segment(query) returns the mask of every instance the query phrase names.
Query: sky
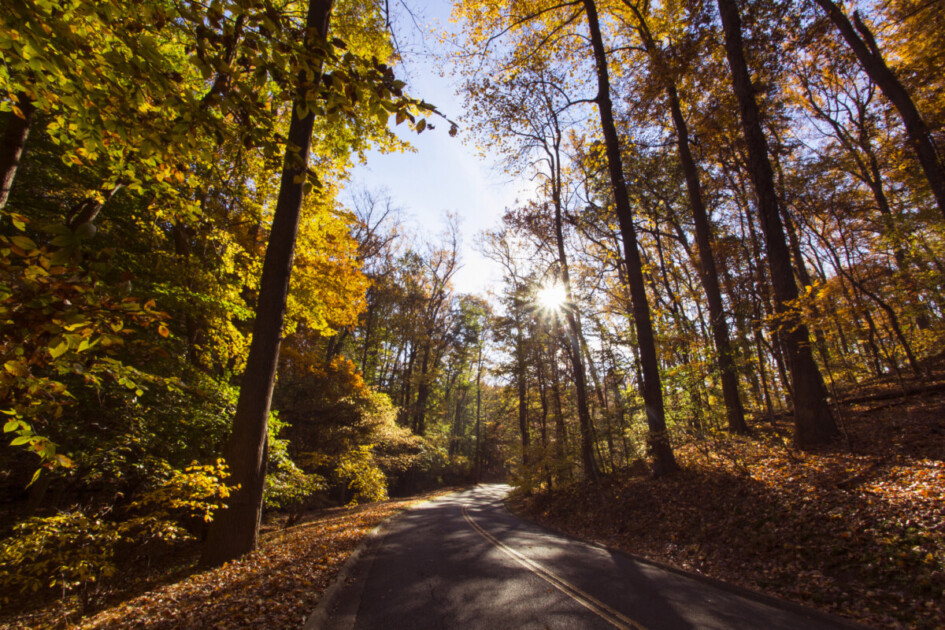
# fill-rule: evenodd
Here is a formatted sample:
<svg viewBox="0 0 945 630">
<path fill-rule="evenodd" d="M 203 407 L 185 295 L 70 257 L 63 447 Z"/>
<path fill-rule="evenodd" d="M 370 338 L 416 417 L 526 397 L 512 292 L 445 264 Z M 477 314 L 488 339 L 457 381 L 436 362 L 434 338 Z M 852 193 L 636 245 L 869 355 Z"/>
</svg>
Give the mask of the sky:
<svg viewBox="0 0 945 630">
<path fill-rule="evenodd" d="M 406 139 L 418 150 L 414 153 L 381 154 L 370 151 L 366 164 L 354 168 L 349 186 L 350 192 L 365 189 L 375 193 L 385 189 L 400 210 L 408 229 L 432 241 L 445 228 L 447 211 L 458 215 L 462 237 L 461 258 L 462 267 L 454 277 L 454 288 L 461 293 L 483 293 L 501 283 L 501 274 L 497 265 L 475 250 L 476 233 L 498 226 L 505 208 L 513 205 L 525 187 L 494 167 L 499 158 L 487 153 L 484 158 L 469 141 L 469 133 L 461 127 L 457 137 L 449 137 L 446 121 L 429 119 L 436 128 L 418 135 L 410 131 L 405 124 L 395 129 L 399 136 Z M 396 68 L 397 77 L 407 82 L 407 93 L 431 103 L 452 120 L 456 120 L 463 115 L 463 105 L 449 76 L 440 76 L 441 61 L 435 54 L 444 52 L 436 37 L 428 33 L 423 35 L 399 3 L 390 2 L 398 41 L 404 62 Z M 447 28 L 451 3 L 447 0 L 427 0 L 421 8 L 411 6 L 416 22 L 427 32 L 433 27 Z"/>
</svg>

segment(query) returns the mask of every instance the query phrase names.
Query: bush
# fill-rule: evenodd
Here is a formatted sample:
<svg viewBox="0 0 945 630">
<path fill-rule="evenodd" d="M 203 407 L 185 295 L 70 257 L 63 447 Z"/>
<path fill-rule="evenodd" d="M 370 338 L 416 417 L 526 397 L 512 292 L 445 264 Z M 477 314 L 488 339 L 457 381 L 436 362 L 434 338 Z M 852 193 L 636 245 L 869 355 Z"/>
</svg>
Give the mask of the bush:
<svg viewBox="0 0 945 630">
<path fill-rule="evenodd" d="M 352 493 L 349 505 L 386 500 L 388 496 L 387 491 L 387 479 L 374 460 L 372 445 L 362 445 L 350 451 L 341 457 L 338 465 L 334 472 L 336 477 L 343 483 L 345 488 Z"/>
<path fill-rule="evenodd" d="M 133 551 L 139 553 L 157 542 L 167 543 L 191 538 L 184 526 L 188 520 L 210 521 L 214 512 L 223 506 L 232 489 L 225 484 L 227 473 L 223 460 L 213 465 L 191 465 L 183 470 L 173 471 L 163 484 L 145 493 L 125 510 L 120 518 L 109 508 L 102 508 L 95 512 L 76 510 L 45 517 L 33 517 L 16 525 L 11 536 L 0 543 L 0 585 L 3 591 L 3 602 L 9 602 L 11 593 L 35 592 L 45 588 L 60 588 L 64 594 L 79 587 L 86 589 L 91 585 L 114 574 L 116 570 L 116 558 Z"/>
</svg>

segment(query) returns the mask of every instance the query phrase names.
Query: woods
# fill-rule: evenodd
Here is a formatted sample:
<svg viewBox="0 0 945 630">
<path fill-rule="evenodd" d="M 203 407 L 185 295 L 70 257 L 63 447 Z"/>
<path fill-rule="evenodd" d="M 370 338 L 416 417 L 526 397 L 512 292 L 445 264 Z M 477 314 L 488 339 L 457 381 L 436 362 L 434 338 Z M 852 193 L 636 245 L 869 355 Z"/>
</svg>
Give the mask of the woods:
<svg viewBox="0 0 945 630">
<path fill-rule="evenodd" d="M 371 0 L 160 2 L 15 1 L 0 16 L 0 313 L 2 320 L 0 579 L 3 604 L 19 615 L 18 593 L 38 593 L 78 618 L 104 608 L 125 574 L 185 562 L 192 573 L 231 563 L 259 549 L 261 528 L 294 524 L 314 510 L 379 501 L 458 484 L 506 480 L 515 485 L 521 508 L 568 519 L 568 507 L 593 497 L 576 512 L 601 515 L 594 527 L 632 528 L 634 504 L 670 514 L 680 495 L 763 498 L 750 480 L 778 489 L 770 514 L 793 502 L 793 479 L 810 479 L 827 512 L 852 523 L 862 506 L 848 496 L 877 473 L 897 488 L 944 466 L 940 420 L 945 331 L 945 82 L 945 4 L 915 0 L 855 3 L 826 0 L 576 0 L 448 3 L 454 23 L 429 26 L 441 40 L 432 54 L 458 92 L 456 102 L 430 103 L 410 83 L 411 47 L 398 38 L 398 9 L 420 28 L 420 13 Z M 419 222 L 392 192 L 362 186 L 357 165 L 379 154 L 409 151 L 418 134 L 441 134 L 470 154 L 476 147 L 522 189 L 489 229 L 471 235 L 447 198 Z M 914 482 L 929 493 L 875 535 L 909 548 L 911 565 L 894 551 L 859 563 L 880 575 L 898 561 L 932 584 L 945 572 L 945 538 L 927 525 L 942 503 L 941 486 Z M 931 624 L 943 594 L 930 586 L 902 617 L 903 624 Z M 468 286 L 461 271 L 474 260 L 500 281 L 484 289 Z M 833 538 L 846 571 L 867 553 Z M 647 552 L 673 563 L 692 561 L 665 541 Z M 723 519 L 718 505 L 704 506 L 705 519 Z M 902 425 L 885 410 L 905 409 Z M 889 516 L 870 503 L 871 519 Z"/>
</svg>

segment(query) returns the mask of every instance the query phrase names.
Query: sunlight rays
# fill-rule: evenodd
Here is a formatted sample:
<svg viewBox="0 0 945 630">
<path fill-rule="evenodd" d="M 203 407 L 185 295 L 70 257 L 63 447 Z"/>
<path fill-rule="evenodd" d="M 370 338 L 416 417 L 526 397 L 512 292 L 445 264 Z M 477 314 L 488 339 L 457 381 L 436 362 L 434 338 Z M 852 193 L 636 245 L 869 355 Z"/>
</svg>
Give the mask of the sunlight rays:
<svg viewBox="0 0 945 630">
<path fill-rule="evenodd" d="M 564 286 L 556 282 L 543 285 L 538 290 L 536 294 L 537 304 L 541 310 L 548 312 L 554 312 L 562 310 L 567 302 L 567 293 Z"/>
</svg>

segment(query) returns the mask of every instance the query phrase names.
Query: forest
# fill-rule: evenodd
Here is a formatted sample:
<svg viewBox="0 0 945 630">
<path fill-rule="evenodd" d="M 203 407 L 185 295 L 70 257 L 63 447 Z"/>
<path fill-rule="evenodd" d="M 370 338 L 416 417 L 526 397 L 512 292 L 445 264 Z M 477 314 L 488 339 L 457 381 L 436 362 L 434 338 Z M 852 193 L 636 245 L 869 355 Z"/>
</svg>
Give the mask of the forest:
<svg viewBox="0 0 945 630">
<path fill-rule="evenodd" d="M 0 15 L 0 424 L 0 626 L 118 627 L 128 601 L 156 627 L 179 627 L 154 588 L 176 582 L 203 593 L 226 582 L 248 557 L 290 572 L 291 554 L 322 553 L 316 567 L 291 578 L 295 588 L 327 581 L 366 530 L 419 494 L 486 481 L 513 485 L 510 507 L 554 528 L 881 627 L 938 627 L 945 613 L 945 4 L 936 0 L 515 0 L 505 3 L 453 0 L 451 24 L 419 24 L 411 3 L 370 0 L 7 0 Z M 435 235 L 414 230 L 389 192 L 362 188 L 351 172 L 371 154 L 407 152 L 417 134 L 445 134 L 471 152 L 486 148 L 506 177 L 528 182 L 529 190 L 486 232 L 463 234 L 461 217 L 447 214 Z M 410 88 L 398 35 L 404 21 L 441 39 L 437 54 L 463 111 L 448 111 Z M 295 627 L 318 593 L 292 599 L 268 581 L 242 603 L 216 607 L 204 625 Z M 503 280 L 485 293 L 463 292 L 455 281 L 469 247 L 490 261 Z M 312 514 L 345 514 L 339 526 L 320 521 L 275 551 Z"/>
</svg>

